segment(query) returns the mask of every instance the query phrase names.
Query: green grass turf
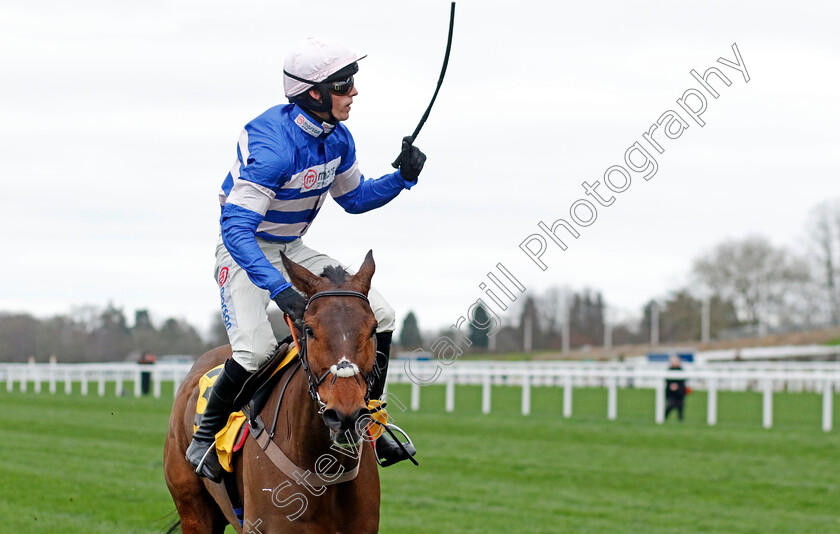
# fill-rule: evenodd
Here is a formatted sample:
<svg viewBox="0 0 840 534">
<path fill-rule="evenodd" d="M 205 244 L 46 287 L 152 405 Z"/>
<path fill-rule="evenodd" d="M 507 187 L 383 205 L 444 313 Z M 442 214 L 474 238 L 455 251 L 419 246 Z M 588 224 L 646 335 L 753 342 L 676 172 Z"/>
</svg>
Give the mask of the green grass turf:
<svg viewBox="0 0 840 534">
<path fill-rule="evenodd" d="M 719 425 L 710 428 L 705 423 L 705 395 L 700 391 L 689 396 L 685 423 L 653 424 L 653 391 L 619 389 L 618 421 L 606 421 L 606 390 L 575 389 L 573 418 L 562 419 L 562 389 L 533 387 L 531 416 L 520 416 L 520 388 L 493 387 L 493 413 L 481 415 L 481 387 L 456 386 L 456 412 L 444 412 L 444 387 L 432 386 L 421 389 L 421 411 L 403 413 L 391 403 L 397 423 L 410 431 L 418 447 L 420 468 L 402 464 L 382 471 L 382 533 L 499 532 L 840 532 L 840 489 L 836 466 L 840 433 L 820 431 L 821 396 L 810 394 L 776 394 L 773 430 L 761 429 L 761 394 L 719 392 Z M 171 401 L 171 387 L 161 399 L 113 396 L 113 385 L 106 396 L 71 394 L 32 393 L 0 391 L 0 435 L 7 449 L 0 457 L 0 532 L 160 532 L 172 519 L 173 505 L 162 479 L 162 449 Z M 408 404 L 409 387 L 396 384 L 390 392 Z"/>
</svg>

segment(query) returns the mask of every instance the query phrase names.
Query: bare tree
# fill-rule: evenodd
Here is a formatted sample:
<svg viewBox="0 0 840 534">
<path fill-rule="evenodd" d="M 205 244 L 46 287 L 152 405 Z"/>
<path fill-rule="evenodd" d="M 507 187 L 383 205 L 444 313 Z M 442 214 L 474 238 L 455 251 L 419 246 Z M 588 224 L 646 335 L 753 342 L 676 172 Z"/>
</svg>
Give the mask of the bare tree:
<svg viewBox="0 0 840 534">
<path fill-rule="evenodd" d="M 536 299 L 532 295 L 527 295 L 524 300 L 522 312 L 520 316 L 520 329 L 522 333 L 522 351 L 529 352 L 537 348 L 542 348 L 542 334 L 540 322 L 540 310 Z"/>
<path fill-rule="evenodd" d="M 537 297 L 537 305 L 540 315 L 540 321 L 545 327 L 546 347 L 554 349 L 562 347 L 563 326 L 568 326 L 569 316 L 569 306 L 567 301 L 567 297 L 571 292 L 570 287 L 564 287 L 552 286 L 545 291 L 542 295 Z"/>
<path fill-rule="evenodd" d="M 753 236 L 740 240 L 728 240 L 718 245 L 709 253 L 696 259 L 693 268 L 693 273 L 697 279 L 722 298 L 733 302 L 742 322 L 763 326 L 772 323 L 777 325 L 791 322 L 791 318 L 802 316 L 801 308 L 808 304 L 802 296 L 811 280 L 810 270 L 806 261 L 786 249 L 774 247 L 765 237 Z"/>
<path fill-rule="evenodd" d="M 831 325 L 840 325 L 840 199 L 834 199 L 820 204 L 815 207 L 808 222 L 808 232 L 813 252 L 813 258 L 817 272 L 817 283 L 821 290 L 821 301 L 825 304 Z"/>
<path fill-rule="evenodd" d="M 688 288 L 681 288 L 673 291 L 664 301 L 664 307 L 659 310 L 659 339 L 663 342 L 674 342 L 695 341 L 701 339 L 702 313 L 703 301 L 693 296 Z M 711 338 L 717 337 L 720 332 L 738 326 L 737 316 L 734 307 L 731 302 L 723 300 L 718 295 L 713 295 L 707 299 L 709 310 L 709 333 Z M 644 306 L 641 327 L 643 333 L 651 332 L 652 308 L 651 304 L 658 301 L 651 300 Z"/>
</svg>

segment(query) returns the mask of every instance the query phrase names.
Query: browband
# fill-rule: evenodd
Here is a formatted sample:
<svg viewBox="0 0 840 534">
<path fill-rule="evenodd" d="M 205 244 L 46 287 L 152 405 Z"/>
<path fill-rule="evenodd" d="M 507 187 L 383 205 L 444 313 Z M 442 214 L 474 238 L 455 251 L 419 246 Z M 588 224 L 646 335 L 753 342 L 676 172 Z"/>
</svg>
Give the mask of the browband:
<svg viewBox="0 0 840 534">
<path fill-rule="evenodd" d="M 360 298 L 369 304 L 369 300 L 367 296 L 359 292 L 350 290 L 328 290 L 316 293 L 310 297 L 307 303 L 306 308 L 307 309 L 315 299 L 322 297 L 333 296 L 347 296 Z"/>
</svg>

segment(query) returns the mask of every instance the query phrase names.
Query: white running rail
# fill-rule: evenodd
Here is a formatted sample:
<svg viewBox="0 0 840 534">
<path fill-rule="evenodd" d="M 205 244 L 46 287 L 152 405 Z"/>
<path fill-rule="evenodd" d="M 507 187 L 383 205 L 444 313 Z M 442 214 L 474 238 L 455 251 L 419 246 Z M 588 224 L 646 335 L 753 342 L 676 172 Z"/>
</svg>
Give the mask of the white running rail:
<svg viewBox="0 0 840 534">
<path fill-rule="evenodd" d="M 531 388 L 535 386 L 563 387 L 563 417 L 571 417 L 573 412 L 573 392 L 575 388 L 603 387 L 607 389 L 606 415 L 609 420 L 616 419 L 618 411 L 619 389 L 632 387 L 655 389 L 654 421 L 664 423 L 665 380 L 669 378 L 685 378 L 693 389 L 707 391 L 707 421 L 710 426 L 717 423 L 717 395 L 720 390 L 761 391 L 763 396 L 762 425 L 769 429 L 773 423 L 773 393 L 782 391 L 813 392 L 822 394 L 822 430 L 832 431 L 833 411 L 833 392 L 840 383 L 840 362 L 735 362 L 686 365 L 684 371 L 668 371 L 663 364 L 548 361 L 503 362 L 495 361 L 456 361 L 446 366 L 440 361 L 402 360 L 396 359 L 391 362 L 388 375 L 389 384 L 406 383 L 411 385 L 410 408 L 419 410 L 421 390 L 431 384 L 445 387 L 445 411 L 455 411 L 455 385 L 464 384 L 480 385 L 482 389 L 482 412 L 490 413 L 492 405 L 492 386 L 503 385 L 522 388 L 521 413 L 529 416 L 531 409 Z M 150 373 L 151 394 L 160 398 L 162 382 L 172 382 L 176 391 L 192 365 L 183 363 L 158 363 L 150 366 L 133 363 L 92 363 L 74 364 L 0 363 L 0 392 L 27 391 L 57 393 L 60 384 L 65 394 L 72 393 L 76 383 L 82 395 L 88 395 L 92 384 L 100 397 L 106 395 L 106 383 L 115 383 L 114 392 L 119 396 L 126 394 L 141 395 L 142 373 Z M 440 372 L 435 380 L 431 380 L 439 368 Z"/>
</svg>

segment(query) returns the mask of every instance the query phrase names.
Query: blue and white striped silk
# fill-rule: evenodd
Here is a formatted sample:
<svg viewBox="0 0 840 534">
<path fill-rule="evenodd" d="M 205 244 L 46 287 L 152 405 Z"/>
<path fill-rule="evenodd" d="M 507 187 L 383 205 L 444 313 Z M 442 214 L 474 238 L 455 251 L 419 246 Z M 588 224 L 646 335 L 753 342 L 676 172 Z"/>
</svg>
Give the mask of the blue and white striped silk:
<svg viewBox="0 0 840 534">
<path fill-rule="evenodd" d="M 406 182 L 398 171 L 374 180 L 365 179 L 358 167 L 353 139 L 348 129 L 341 123 L 335 126 L 317 121 L 295 104 L 272 107 L 245 126 L 237 143 L 237 157 L 220 190 L 222 236 L 226 247 L 236 262 L 245 269 L 252 281 L 259 287 L 270 291 L 272 297 L 290 285 L 265 257 L 255 239 L 280 242 L 289 242 L 304 235 L 325 201 L 328 192 L 348 213 L 362 213 L 383 205 L 417 182 Z"/>
</svg>

